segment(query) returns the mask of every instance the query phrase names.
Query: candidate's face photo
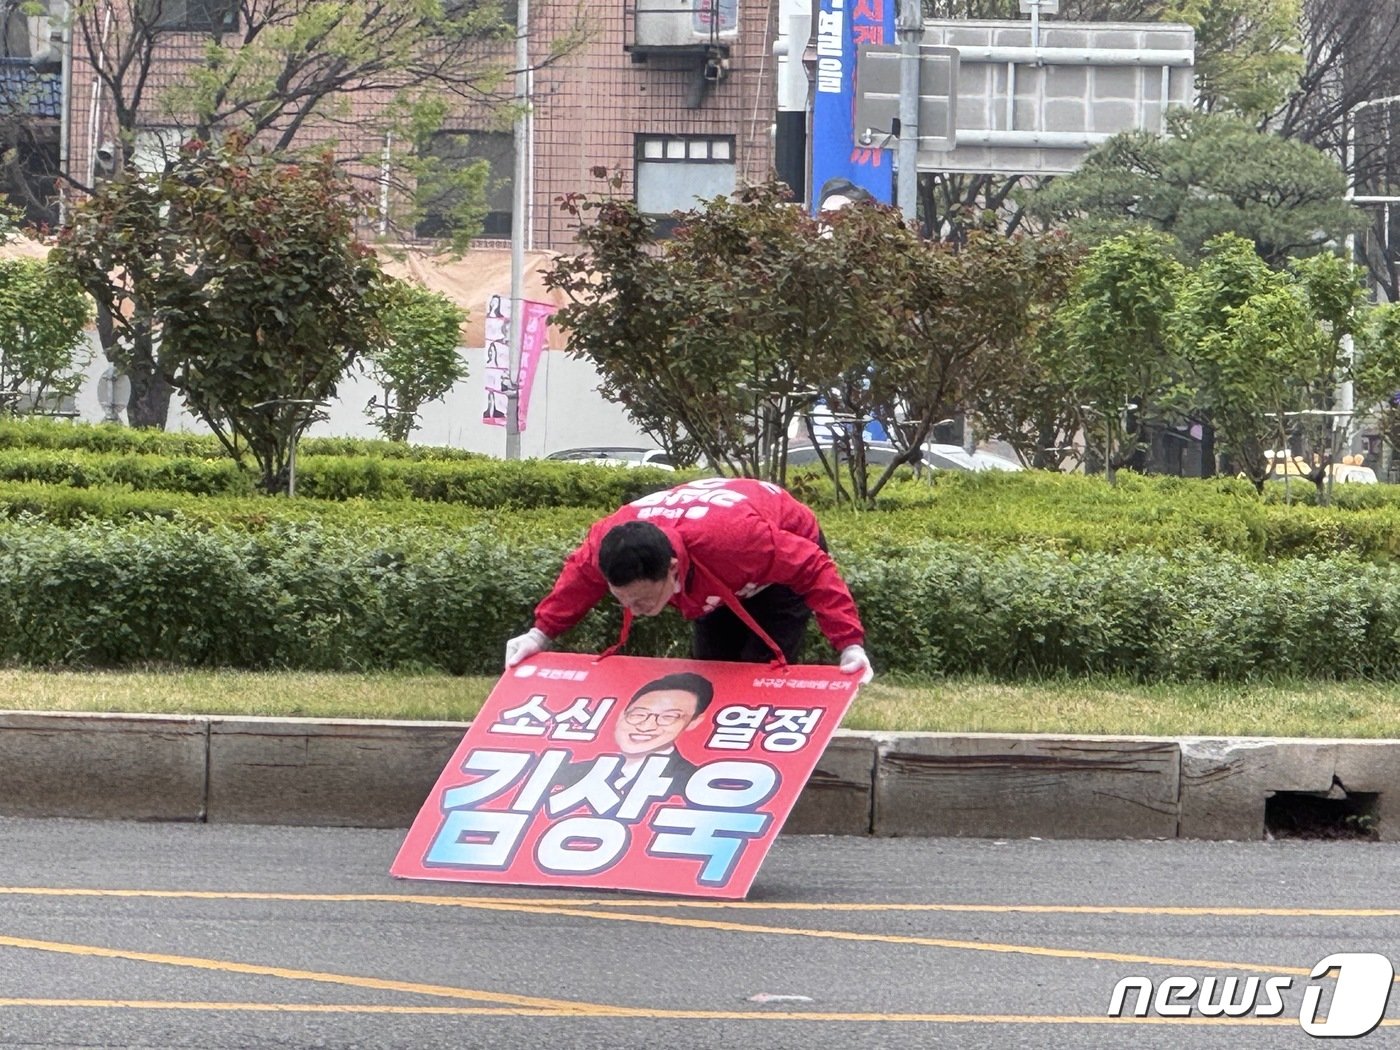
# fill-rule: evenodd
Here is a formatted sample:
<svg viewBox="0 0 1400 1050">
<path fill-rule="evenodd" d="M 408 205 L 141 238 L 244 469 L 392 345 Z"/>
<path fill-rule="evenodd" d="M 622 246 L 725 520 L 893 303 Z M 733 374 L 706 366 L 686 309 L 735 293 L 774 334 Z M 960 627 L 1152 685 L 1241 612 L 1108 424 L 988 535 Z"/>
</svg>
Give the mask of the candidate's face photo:
<svg viewBox="0 0 1400 1050">
<path fill-rule="evenodd" d="M 619 749 L 625 756 L 640 756 L 670 746 L 681 734 L 698 720 L 696 714 L 697 698 L 693 693 L 680 689 L 651 691 L 636 698 L 623 713 L 615 725 L 615 738 Z"/>
</svg>

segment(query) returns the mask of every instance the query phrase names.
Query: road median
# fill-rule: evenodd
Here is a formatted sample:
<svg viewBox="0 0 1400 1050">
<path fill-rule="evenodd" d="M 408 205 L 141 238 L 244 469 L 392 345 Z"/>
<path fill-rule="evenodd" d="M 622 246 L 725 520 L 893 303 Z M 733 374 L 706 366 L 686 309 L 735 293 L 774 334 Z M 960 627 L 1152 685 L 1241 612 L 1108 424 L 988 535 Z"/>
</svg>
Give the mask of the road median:
<svg viewBox="0 0 1400 1050">
<path fill-rule="evenodd" d="M 1266 838 L 1270 810 L 1297 800 L 1347 815 L 1372 838 L 1400 840 L 1400 741 L 1290 738 L 1079 736 L 1024 734 L 891 733 L 841 730 L 828 747 L 786 826 L 785 833 L 893 836 L 1256 839 Z M 0 711 L 0 816 L 407 828 L 468 723 Z"/>
</svg>

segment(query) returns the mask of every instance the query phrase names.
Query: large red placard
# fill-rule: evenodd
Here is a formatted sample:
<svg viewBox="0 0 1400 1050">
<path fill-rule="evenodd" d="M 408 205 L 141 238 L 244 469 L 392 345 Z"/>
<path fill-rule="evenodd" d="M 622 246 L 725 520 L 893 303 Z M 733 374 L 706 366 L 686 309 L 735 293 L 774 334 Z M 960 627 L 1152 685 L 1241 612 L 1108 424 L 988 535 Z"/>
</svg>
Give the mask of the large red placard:
<svg viewBox="0 0 1400 1050">
<path fill-rule="evenodd" d="M 623 889 L 735 899 L 745 896 L 764 857 L 858 689 L 858 679 L 829 666 L 790 666 L 776 671 L 765 665 L 545 653 L 524 662 L 502 676 L 425 801 L 390 870 L 395 877 L 475 882 Z"/>
</svg>

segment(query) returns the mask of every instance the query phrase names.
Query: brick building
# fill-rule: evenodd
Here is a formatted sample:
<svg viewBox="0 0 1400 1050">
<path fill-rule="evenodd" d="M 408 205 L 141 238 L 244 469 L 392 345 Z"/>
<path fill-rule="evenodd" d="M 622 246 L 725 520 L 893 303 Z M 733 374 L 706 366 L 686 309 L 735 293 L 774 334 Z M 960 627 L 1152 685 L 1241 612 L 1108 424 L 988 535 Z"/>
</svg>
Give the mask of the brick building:
<svg viewBox="0 0 1400 1050">
<path fill-rule="evenodd" d="M 778 21 L 776 0 L 588 0 L 580 6 L 564 0 L 535 0 L 530 6 L 531 91 L 528 248 L 566 251 L 573 243 L 569 219 L 555 204 L 562 194 L 603 188 L 591 172 L 598 167 L 622 175 L 622 194 L 633 194 L 646 212 L 661 214 L 771 174 L 776 83 L 773 44 Z M 52 156 L 81 187 L 128 160 L 142 167 L 156 166 L 189 135 L 189 123 L 169 100 L 197 63 L 211 36 L 231 44 L 256 4 L 289 0 L 122 0 L 76 8 L 70 34 L 62 33 L 59 13 L 51 21 L 26 15 L 10 1 L 15 38 L 52 39 L 51 53 L 69 52 L 61 74 L 44 67 L 66 90 L 62 112 L 47 119 L 66 130 Z M 456 104 L 424 149 L 451 165 L 487 159 L 493 170 L 481 246 L 501 246 L 510 237 L 514 146 L 509 110 L 512 76 L 491 89 L 500 106 Z M 366 223 L 391 235 L 407 212 L 402 188 L 379 169 L 379 159 L 400 146 L 371 116 L 389 93 L 361 88 L 336 115 L 318 114 L 295 127 L 296 146 L 333 139 L 338 156 L 370 192 Z M 115 91 L 94 74 L 98 65 L 115 70 L 133 10 L 155 27 L 146 81 Z M 431 204 L 409 235 L 429 241 L 445 230 L 443 211 Z M 138 87 L 143 92 L 134 137 L 119 134 L 118 110 Z M 551 61 L 551 47 L 581 24 L 584 42 Z M 491 57 L 509 68 L 513 43 L 505 40 Z M 291 116 L 262 135 L 272 141 L 297 119 Z"/>
</svg>

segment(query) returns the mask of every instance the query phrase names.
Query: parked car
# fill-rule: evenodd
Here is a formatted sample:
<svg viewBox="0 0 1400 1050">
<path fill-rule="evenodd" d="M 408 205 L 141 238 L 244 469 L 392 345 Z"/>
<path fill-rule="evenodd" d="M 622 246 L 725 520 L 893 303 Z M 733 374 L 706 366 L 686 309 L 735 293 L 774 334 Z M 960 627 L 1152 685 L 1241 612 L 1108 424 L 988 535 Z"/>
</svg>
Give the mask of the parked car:
<svg viewBox="0 0 1400 1050">
<path fill-rule="evenodd" d="M 1378 484 L 1378 479 L 1373 469 L 1358 463 L 1345 463 L 1333 464 L 1331 468 L 1334 482 L 1339 483 L 1364 484 Z"/>
<path fill-rule="evenodd" d="M 1343 457 L 1341 462 L 1331 464 L 1328 469 L 1332 476 L 1333 483 L 1364 484 L 1377 484 L 1378 479 L 1373 469 L 1364 465 L 1360 454 L 1348 454 Z M 1286 478 L 1306 478 L 1313 469 L 1302 456 L 1288 456 L 1270 451 L 1264 454 L 1273 462 L 1268 481 L 1282 481 Z"/>
<path fill-rule="evenodd" d="M 941 443 L 928 443 L 922 447 L 922 465 L 936 469 L 979 471 L 990 470 L 1017 471 L 1025 469 L 1019 462 L 985 450 L 976 450 L 969 454 L 961 446 Z M 867 442 L 865 446 L 866 463 L 873 467 L 884 468 L 899 455 L 899 450 L 890 442 Z M 809 443 L 789 445 L 787 462 L 790 467 L 800 467 L 820 464 L 818 449 Z M 833 449 L 824 445 L 822 451 L 830 458 Z"/>
<path fill-rule="evenodd" d="M 545 459 L 631 467 L 653 467 L 665 470 L 674 470 L 674 463 L 663 449 L 623 446 L 589 446 L 556 451 L 548 454 Z"/>
<path fill-rule="evenodd" d="M 923 446 L 923 455 L 925 463 L 934 468 L 967 470 L 975 472 L 991 470 L 996 471 L 1020 471 L 1026 468 L 1018 461 L 986 450 L 978 449 L 970 453 L 957 444 L 930 443 Z"/>
</svg>

